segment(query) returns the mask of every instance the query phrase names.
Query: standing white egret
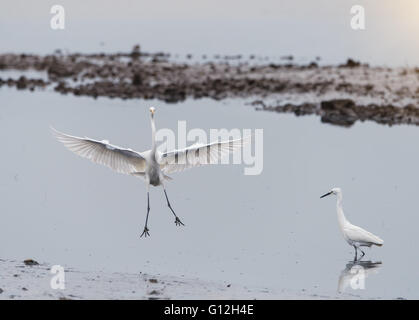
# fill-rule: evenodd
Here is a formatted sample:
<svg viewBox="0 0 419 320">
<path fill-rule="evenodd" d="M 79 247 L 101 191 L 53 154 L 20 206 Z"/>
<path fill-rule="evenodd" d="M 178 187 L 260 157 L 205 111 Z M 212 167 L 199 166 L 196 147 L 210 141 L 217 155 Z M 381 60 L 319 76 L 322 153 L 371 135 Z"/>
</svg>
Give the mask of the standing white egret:
<svg viewBox="0 0 419 320">
<path fill-rule="evenodd" d="M 373 245 L 382 246 L 384 242 L 381 238 L 361 228 L 350 223 L 346 218 L 344 214 L 343 209 L 342 203 L 343 197 L 342 192 L 340 188 L 334 188 L 330 191 L 319 198 L 323 198 L 329 195 L 333 194 L 337 196 L 337 213 L 339 226 L 344 238 L 349 244 L 355 248 L 355 261 L 357 258 L 357 248 L 362 252 L 362 258 L 365 254 L 360 247 L 363 246 L 371 247 Z"/>
<path fill-rule="evenodd" d="M 184 225 L 178 217 L 170 204 L 164 184 L 164 180 L 172 180 L 165 174 L 181 171 L 187 168 L 216 162 L 219 158 L 241 148 L 247 139 L 237 139 L 210 143 L 205 145 L 201 144 L 195 144 L 187 148 L 168 152 L 162 153 L 157 150 L 155 138 L 156 131 L 154 118 L 155 108 L 150 108 L 152 136 L 152 146 L 151 150 L 140 152 L 112 145 L 106 140 L 98 141 L 86 137 L 82 138 L 68 135 L 60 132 L 52 128 L 53 132 L 58 140 L 64 144 L 71 151 L 96 163 L 107 166 L 120 173 L 133 175 L 145 179 L 147 191 L 147 212 L 145 226 L 141 236 L 149 236 L 148 219 L 150 210 L 149 193 L 149 186 L 162 186 L 164 191 L 168 206 L 175 218 L 175 223 L 177 226 Z"/>
</svg>

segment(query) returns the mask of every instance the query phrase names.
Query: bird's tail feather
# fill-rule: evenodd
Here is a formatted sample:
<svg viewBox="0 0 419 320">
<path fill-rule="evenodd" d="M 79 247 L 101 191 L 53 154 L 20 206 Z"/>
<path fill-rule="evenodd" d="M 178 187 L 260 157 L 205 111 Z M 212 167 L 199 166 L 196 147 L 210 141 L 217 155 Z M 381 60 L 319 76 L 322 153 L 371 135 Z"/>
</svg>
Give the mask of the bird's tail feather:
<svg viewBox="0 0 419 320">
<path fill-rule="evenodd" d="M 381 247 L 382 245 L 383 247 L 384 241 L 382 239 L 377 236 L 375 236 L 375 242 L 374 244 Z"/>
</svg>

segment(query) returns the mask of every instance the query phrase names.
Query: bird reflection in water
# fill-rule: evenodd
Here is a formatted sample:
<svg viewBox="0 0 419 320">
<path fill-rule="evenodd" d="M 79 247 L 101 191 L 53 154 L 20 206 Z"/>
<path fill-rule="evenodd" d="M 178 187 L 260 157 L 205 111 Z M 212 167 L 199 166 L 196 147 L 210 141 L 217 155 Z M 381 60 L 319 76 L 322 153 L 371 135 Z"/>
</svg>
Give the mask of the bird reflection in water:
<svg viewBox="0 0 419 320">
<path fill-rule="evenodd" d="M 382 265 L 381 261 L 376 262 L 368 261 L 364 261 L 358 260 L 349 261 L 346 265 L 345 269 L 341 273 L 338 283 L 338 293 L 342 293 L 346 291 L 348 287 L 354 290 L 361 289 L 361 290 L 366 288 L 366 278 L 372 274 L 377 274 L 379 269 Z"/>
</svg>

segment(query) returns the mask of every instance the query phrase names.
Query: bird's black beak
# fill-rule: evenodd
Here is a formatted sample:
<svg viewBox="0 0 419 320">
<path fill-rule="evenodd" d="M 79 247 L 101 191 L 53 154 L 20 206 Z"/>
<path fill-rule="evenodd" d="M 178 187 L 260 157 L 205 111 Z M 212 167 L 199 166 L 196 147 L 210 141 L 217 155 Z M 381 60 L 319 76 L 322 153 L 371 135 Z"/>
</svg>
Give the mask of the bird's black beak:
<svg viewBox="0 0 419 320">
<path fill-rule="evenodd" d="M 321 196 L 320 198 L 323 198 L 333 193 L 332 191 L 329 192 Z"/>
</svg>

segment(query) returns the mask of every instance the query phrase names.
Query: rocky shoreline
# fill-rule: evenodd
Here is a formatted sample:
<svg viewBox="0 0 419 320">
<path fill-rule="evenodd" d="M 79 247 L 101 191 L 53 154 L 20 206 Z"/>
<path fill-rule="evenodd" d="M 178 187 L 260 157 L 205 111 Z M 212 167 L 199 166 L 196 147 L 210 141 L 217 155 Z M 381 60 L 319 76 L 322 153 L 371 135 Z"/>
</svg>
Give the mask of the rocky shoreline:
<svg viewBox="0 0 419 320">
<path fill-rule="evenodd" d="M 369 120 L 381 124 L 391 125 L 406 124 L 419 125 L 419 109 L 413 105 L 408 105 L 404 107 L 398 107 L 391 105 L 379 105 L 375 104 L 361 105 L 357 105 L 352 99 L 335 99 L 323 101 L 319 104 L 306 103 L 299 105 L 290 104 L 275 106 L 266 106 L 261 100 L 252 102 L 252 105 L 256 106 L 258 110 L 270 111 L 282 113 L 293 113 L 298 116 L 309 115 L 314 114 L 320 116 L 322 122 L 346 127 L 350 127 L 357 121 L 364 121 Z"/>
<path fill-rule="evenodd" d="M 357 121 L 371 120 L 383 124 L 419 124 L 419 68 L 400 68 L 372 67 L 350 59 L 344 64 L 333 66 L 321 66 L 315 61 L 305 65 L 296 64 L 289 59 L 283 63 L 257 62 L 251 57 L 244 59 L 240 56 L 231 59 L 227 57 L 215 61 L 203 60 L 196 62 L 175 62 L 168 53 L 143 53 L 137 45 L 131 52 L 110 54 L 64 54 L 60 52 L 43 56 L 28 54 L 0 54 L 0 86 L 15 87 L 20 90 L 39 90 L 50 88 L 61 94 L 73 94 L 77 96 L 103 97 L 127 99 L 157 99 L 169 103 L 181 102 L 187 99 L 209 98 L 219 100 L 230 98 L 240 98 L 261 110 L 280 112 L 291 112 L 297 115 L 315 114 L 320 116 L 323 122 L 345 126 L 350 126 Z M 18 78 L 4 77 L 1 71 L 14 71 L 21 74 Z M 39 73 L 41 77 L 24 75 L 28 71 Z"/>
</svg>

